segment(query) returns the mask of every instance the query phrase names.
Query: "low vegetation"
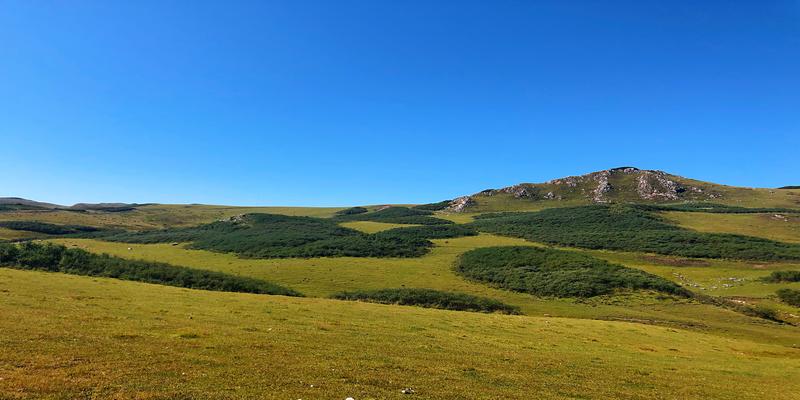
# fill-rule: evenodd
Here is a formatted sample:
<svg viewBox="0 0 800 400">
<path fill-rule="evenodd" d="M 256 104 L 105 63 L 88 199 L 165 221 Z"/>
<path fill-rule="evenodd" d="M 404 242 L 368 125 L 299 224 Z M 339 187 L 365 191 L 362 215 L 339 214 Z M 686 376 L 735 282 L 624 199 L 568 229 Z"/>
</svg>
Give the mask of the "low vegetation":
<svg viewBox="0 0 800 400">
<path fill-rule="evenodd" d="M 444 200 L 444 201 L 433 203 L 423 204 L 412 207 L 414 209 L 432 211 L 439 211 L 444 209 L 448 207 L 452 200 Z"/>
<path fill-rule="evenodd" d="M 360 214 L 368 212 L 368 209 L 364 207 L 352 207 L 336 212 L 335 215 L 340 215 L 338 216 L 347 215 L 353 215 Z"/>
<path fill-rule="evenodd" d="M 451 400 L 455 397 L 477 400 L 504 399 L 642 399 L 657 398 L 740 400 L 795 400 L 800 389 L 798 349 L 791 347 L 798 337 L 792 327 L 760 323 L 731 323 L 731 313 L 721 313 L 729 327 L 745 327 L 744 334 L 718 333 L 699 323 L 697 330 L 593 319 L 516 316 L 392 306 L 325 299 L 275 296 L 270 297 L 207 291 L 187 291 L 171 287 L 78 276 L 0 269 L 0 378 L 0 399 L 344 399 Z M 783 343 L 772 339 L 772 334 L 794 334 Z M 707 321 L 715 321 L 715 313 L 699 315 Z M 765 330 L 765 339 L 754 340 L 758 330 Z M 416 392 L 410 395 L 400 393 L 407 386 Z"/>
<path fill-rule="evenodd" d="M 672 204 L 637 204 L 636 207 L 648 211 L 669 211 L 692 212 L 717 213 L 748 214 L 751 213 L 799 213 L 800 209 L 755 207 L 743 207 L 712 203 L 696 202 L 688 202 L 690 203 Z"/>
<path fill-rule="evenodd" d="M 0 204 L 0 212 L 8 211 L 35 210 L 47 210 L 47 208 L 34 206 L 18 204 Z"/>
<path fill-rule="evenodd" d="M 365 290 L 345 292 L 333 295 L 332 298 L 343 300 L 352 300 L 386 304 L 393 304 L 461 311 L 484 312 L 491 313 L 495 312 L 507 314 L 519 314 L 519 308 L 485 297 L 474 296 L 469 294 L 449 292 L 430 289 L 412 288 L 400 288 L 396 289 Z"/>
<path fill-rule="evenodd" d="M 791 282 L 800 282 L 800 271 L 786 270 L 788 271 L 774 271 L 768 276 L 763 278 L 764 281 L 772 283 Z"/>
<path fill-rule="evenodd" d="M 342 221 L 368 221 L 403 224 L 430 225 L 436 225 L 451 224 L 454 222 L 438 218 L 432 216 L 432 212 L 428 210 L 404 207 L 396 207 L 389 207 L 373 212 L 350 215 L 340 215 L 335 218 Z"/>
<path fill-rule="evenodd" d="M 426 254 L 434 244 L 428 239 L 450 238 L 475 235 L 476 231 L 469 227 L 450 225 L 431 225 L 392 229 L 372 234 L 367 234 L 337 225 L 337 220 L 311 217 L 298 217 L 269 214 L 249 214 L 244 216 L 195 227 L 115 234 L 102 237 L 103 240 L 133 243 L 191 242 L 191 248 L 234 253 L 243 257 L 258 258 L 365 257 L 416 257 Z"/>
<path fill-rule="evenodd" d="M 457 263 L 455 270 L 465 277 L 510 290 L 542 296 L 567 297 L 590 297 L 612 293 L 621 289 L 645 289 L 683 296 L 688 296 L 689 292 L 672 282 L 640 270 L 629 268 L 576 252 L 523 246 L 480 248 L 464 253 Z"/>
<path fill-rule="evenodd" d="M 1 227 L 13 230 L 24 231 L 53 235 L 58 235 L 73 234 L 77 233 L 98 231 L 98 228 L 88 226 L 76 225 L 63 225 L 33 221 L 0 221 L 0 227 Z"/>
<path fill-rule="evenodd" d="M 669 224 L 659 217 L 636 206 L 620 205 L 593 205 L 580 207 L 547 209 L 539 212 L 497 213 L 480 215 L 470 225 L 481 231 L 558 245 L 591 249 L 602 249 L 645 252 L 686 257 L 719 258 L 770 261 L 787 260 L 800 260 L 800 244 L 790 244 L 759 238 L 732 234 L 704 233 L 693 231 Z"/>
<path fill-rule="evenodd" d="M 776 292 L 779 299 L 785 303 L 796 307 L 800 307 L 800 290 L 792 289 L 784 288 L 786 289 L 781 289 Z"/>
<path fill-rule="evenodd" d="M 0 243 L 0 266 L 17 269 L 30 270 L 38 270 L 71 274 L 104 277 L 204 290 L 299 296 L 298 292 L 269 282 L 215 272 L 175 266 L 162 263 L 132 260 L 90 253 L 83 250 L 52 244 L 41 244 L 33 242 L 27 242 L 20 245 Z"/>
</svg>

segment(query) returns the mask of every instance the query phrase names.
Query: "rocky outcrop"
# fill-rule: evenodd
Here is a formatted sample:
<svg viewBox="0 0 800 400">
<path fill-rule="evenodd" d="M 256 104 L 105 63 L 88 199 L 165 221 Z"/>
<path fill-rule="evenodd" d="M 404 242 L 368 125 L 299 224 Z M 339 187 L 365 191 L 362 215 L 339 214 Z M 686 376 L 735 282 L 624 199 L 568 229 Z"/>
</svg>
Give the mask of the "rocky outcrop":
<svg viewBox="0 0 800 400">
<path fill-rule="evenodd" d="M 677 200 L 679 197 L 678 193 L 687 190 L 680 186 L 675 182 L 667 178 L 665 173 L 660 171 L 641 171 L 637 179 L 637 192 L 640 198 L 647 200 L 661 199 L 662 200 Z M 696 190 L 699 188 L 690 188 Z"/>
<path fill-rule="evenodd" d="M 561 185 L 569 187 L 577 187 L 579 182 L 582 182 L 584 176 L 571 176 L 564 178 L 556 179 L 546 182 L 547 184 L 556 185 Z"/>
<path fill-rule="evenodd" d="M 612 190 L 612 186 L 609 182 L 609 178 L 611 174 L 611 170 L 607 170 L 596 173 L 593 179 L 597 181 L 597 185 L 592 192 L 592 200 L 597 203 L 606 202 L 605 194 Z"/>
<path fill-rule="evenodd" d="M 463 212 L 467 208 L 478 203 L 474 200 L 472 196 L 464 196 L 455 199 L 451 201 L 449 206 L 444 210 L 455 212 Z"/>
<path fill-rule="evenodd" d="M 516 198 L 529 198 L 533 197 L 533 193 L 527 186 L 520 184 L 517 185 L 515 185 L 501 189 L 500 188 L 500 192 L 512 194 Z"/>
<path fill-rule="evenodd" d="M 561 200 L 562 198 L 563 197 L 559 195 L 555 195 L 555 193 L 551 191 L 544 196 L 545 199 L 550 200 Z"/>
</svg>

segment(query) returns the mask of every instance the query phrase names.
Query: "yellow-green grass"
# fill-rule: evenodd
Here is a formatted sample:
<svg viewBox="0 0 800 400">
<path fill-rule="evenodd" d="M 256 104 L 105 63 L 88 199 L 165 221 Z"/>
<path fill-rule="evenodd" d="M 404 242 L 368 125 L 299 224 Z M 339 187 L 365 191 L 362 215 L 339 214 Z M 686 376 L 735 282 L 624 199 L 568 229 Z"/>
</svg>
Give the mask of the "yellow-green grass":
<svg viewBox="0 0 800 400">
<path fill-rule="evenodd" d="M 15 230 L 4 228 L 0 228 L 0 240 L 9 240 L 24 239 L 36 237 L 36 235 L 30 232 Z"/>
<path fill-rule="evenodd" d="M 772 271 L 793 270 L 800 270 L 800 263 L 795 262 L 771 263 L 766 263 L 730 260 L 700 259 L 691 259 L 667 256 L 607 251 L 596 251 L 578 250 L 597 257 L 652 273 L 685 285 L 689 289 L 699 293 L 715 296 L 740 296 L 757 298 L 772 296 L 776 290 L 783 288 L 800 288 L 800 283 L 765 283 L 760 279 L 769 275 Z"/>
<path fill-rule="evenodd" d="M 773 240 L 794 243 L 800 243 L 800 215 L 790 213 L 736 214 L 701 213 L 693 212 L 667 212 L 663 214 L 666 218 L 683 227 L 703 232 L 732 233 L 766 238 Z"/>
<path fill-rule="evenodd" d="M 711 202 L 738 206 L 747 207 L 777 207 L 800 208 L 800 191 L 796 190 L 784 190 L 761 188 L 745 188 L 720 185 L 716 188 L 723 194 L 721 198 L 711 200 Z"/>
<path fill-rule="evenodd" d="M 357 258 L 353 257 L 298 259 L 242 259 L 234 255 L 189 249 L 168 244 L 126 244 L 84 239 L 59 239 L 54 242 L 78 247 L 97 253 L 106 253 L 127 258 L 156 261 L 247 276 L 274 282 L 300 291 L 309 296 L 324 297 L 343 291 L 407 287 L 454 291 L 493 298 L 508 304 L 519 306 L 525 314 L 599 319 L 628 320 L 670 326 L 685 326 L 729 336 L 750 338 L 761 341 L 774 341 L 788 345 L 794 344 L 800 332 L 798 328 L 778 325 L 744 316 L 728 310 L 688 300 L 667 299 L 648 294 L 636 294 L 628 296 L 607 296 L 589 300 L 541 298 L 526 294 L 493 288 L 481 283 L 468 281 L 455 274 L 452 268 L 458 256 L 466 251 L 481 247 L 515 245 L 538 245 L 524 240 L 483 234 L 474 237 L 434 240 L 436 245 L 429 254 L 418 258 Z"/>
<path fill-rule="evenodd" d="M 411 224 L 403 224 L 389 223 L 369 221 L 352 221 L 348 222 L 343 222 L 338 225 L 370 234 L 379 232 L 391 229 L 398 228 L 416 226 Z"/>
<path fill-rule="evenodd" d="M 114 280 L 0 268 L 0 398 L 17 399 L 190 399 L 345 399 L 404 399 L 401 388 L 412 387 L 418 399 L 548 399 L 581 398 L 647 399 L 660 398 L 699 399 L 795 399 L 800 387 L 800 349 L 676 329 L 618 322 L 469 313 L 329 300 L 198 291 Z"/>
<path fill-rule="evenodd" d="M 67 224 L 82 225 L 106 228 L 118 228 L 131 230 L 154 229 L 169 227 L 196 225 L 247 213 L 268 213 L 298 216 L 329 217 L 343 208 L 301 207 L 244 207 L 201 205 L 150 205 L 139 207 L 133 211 L 119 212 L 77 212 L 58 210 L 48 210 L 0 212 L 0 221 L 15 220 L 38 221 L 59 224 Z"/>
<path fill-rule="evenodd" d="M 449 220 L 454 222 L 458 224 L 465 224 L 473 221 L 476 214 L 474 213 L 465 213 L 443 212 L 437 212 L 434 216 L 438 218 Z"/>
<path fill-rule="evenodd" d="M 554 200 L 532 200 L 521 198 L 515 198 L 512 194 L 502 193 L 498 193 L 491 196 L 479 195 L 474 197 L 476 204 L 467 208 L 467 212 L 474 213 L 496 212 L 509 211 L 539 211 L 547 208 L 577 206 L 589 204 L 590 199 Z"/>
</svg>

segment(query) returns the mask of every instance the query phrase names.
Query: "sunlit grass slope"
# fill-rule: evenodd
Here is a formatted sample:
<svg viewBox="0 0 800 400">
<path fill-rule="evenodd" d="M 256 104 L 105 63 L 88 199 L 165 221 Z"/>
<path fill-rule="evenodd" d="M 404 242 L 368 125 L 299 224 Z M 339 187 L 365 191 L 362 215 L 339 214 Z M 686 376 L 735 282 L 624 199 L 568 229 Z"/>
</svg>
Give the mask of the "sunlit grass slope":
<svg viewBox="0 0 800 400">
<path fill-rule="evenodd" d="M 297 216 L 332 217 L 340 208 L 306 207 L 244 207 L 201 205 L 148 205 L 138 207 L 134 210 L 122 212 L 81 212 L 58 210 L 44 210 L 0 212 L 0 221 L 35 221 L 66 225 L 82 225 L 103 228 L 118 228 L 130 230 L 157 229 L 171 227 L 189 226 L 207 223 L 237 215 L 252 213 L 266 213 Z"/>
<path fill-rule="evenodd" d="M 676 212 L 662 213 L 667 218 L 681 226 L 703 232 L 730 233 L 749 235 L 778 241 L 800 243 L 800 215 L 794 214 L 769 213 L 765 214 L 723 214 Z"/>
<path fill-rule="evenodd" d="M 144 399 L 228 399 L 251 398 L 278 399 L 400 399 L 402 388 L 414 388 L 414 398 L 439 399 L 525 399 L 602 398 L 629 399 L 677 398 L 684 399 L 795 399 L 800 387 L 800 350 L 675 329 L 628 323 L 456 312 L 341 301 L 208 292 L 128 282 L 0 268 L 0 398 L 19 399 L 131 398 Z"/>
<path fill-rule="evenodd" d="M 417 226 L 418 225 L 402 224 L 390 223 L 370 221 L 350 221 L 338 224 L 344 227 L 357 230 L 366 233 L 370 234 L 379 232 L 391 229 L 398 228 L 413 226 Z"/>
<path fill-rule="evenodd" d="M 60 239 L 55 242 L 78 247 L 97 253 L 107 253 L 127 258 L 148 260 L 248 276 L 280 284 L 299 291 L 308 296 L 325 297 L 344 291 L 369 290 L 399 288 L 425 288 L 463 293 L 491 298 L 519 307 L 524 314 L 633 321 L 668 326 L 687 327 L 717 334 L 767 342 L 775 342 L 790 346 L 795 344 L 800 333 L 797 327 L 779 325 L 687 299 L 673 299 L 644 293 L 621 296 L 602 296 L 588 300 L 545 298 L 494 288 L 484 284 L 465 280 L 453 271 L 454 262 L 461 253 L 477 248 L 495 246 L 538 245 L 524 240 L 488 235 L 436 240 L 436 245 L 428 255 L 415 258 L 374 258 L 352 257 L 297 259 L 242 259 L 234 255 L 187 249 L 169 244 L 126 244 L 84 239 Z M 674 267 L 630 253 L 604 252 L 591 252 L 596 256 L 656 274 L 675 281 Z M 767 276 L 770 270 L 754 270 L 754 276 Z M 716 273 L 721 277 L 730 273 L 724 270 Z M 800 283 L 774 285 L 777 288 Z M 697 273 L 706 273 L 707 269 L 703 266 Z M 788 269 L 783 265 L 776 269 Z"/>
</svg>

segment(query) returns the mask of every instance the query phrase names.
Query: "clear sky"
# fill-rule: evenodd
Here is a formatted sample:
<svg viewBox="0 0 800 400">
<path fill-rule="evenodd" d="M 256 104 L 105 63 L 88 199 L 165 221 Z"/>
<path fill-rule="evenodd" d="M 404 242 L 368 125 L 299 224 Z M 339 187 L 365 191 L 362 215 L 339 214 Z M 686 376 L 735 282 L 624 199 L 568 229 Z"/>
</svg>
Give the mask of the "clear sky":
<svg viewBox="0 0 800 400">
<path fill-rule="evenodd" d="M 800 1 L 395 1 L 43 1 L 9 0 L 0 3 L 0 194 L 67 204 L 104 201 L 262 205 L 338 205 L 430 202 L 521 182 L 536 182 L 623 165 L 664 170 L 689 177 L 733 185 L 771 187 L 800 183 Z"/>
</svg>

